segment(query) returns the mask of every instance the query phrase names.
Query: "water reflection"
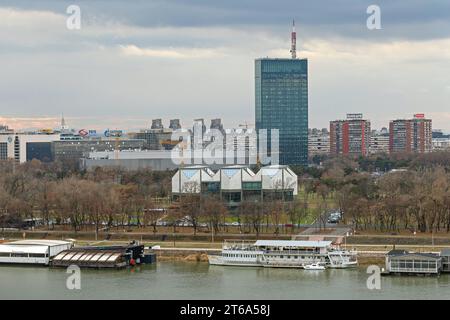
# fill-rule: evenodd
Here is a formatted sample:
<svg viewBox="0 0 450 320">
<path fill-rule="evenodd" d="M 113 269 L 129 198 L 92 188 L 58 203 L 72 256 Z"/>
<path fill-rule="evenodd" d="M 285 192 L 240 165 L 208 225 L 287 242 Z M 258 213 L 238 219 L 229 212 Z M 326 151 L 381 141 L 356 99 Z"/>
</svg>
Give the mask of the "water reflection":
<svg viewBox="0 0 450 320">
<path fill-rule="evenodd" d="M 436 277 L 382 277 L 382 290 L 368 290 L 366 284 L 368 276 L 363 268 L 348 270 L 332 269 L 321 271 L 295 269 L 252 267 L 234 267 L 210 266 L 206 263 L 168 262 L 160 262 L 155 265 L 139 266 L 122 270 L 82 270 L 82 290 L 75 292 L 67 290 L 65 286 L 67 275 L 64 269 L 0 266 L 0 299 L 139 299 L 424 299 L 450 299 L 450 275 L 443 275 Z"/>
</svg>

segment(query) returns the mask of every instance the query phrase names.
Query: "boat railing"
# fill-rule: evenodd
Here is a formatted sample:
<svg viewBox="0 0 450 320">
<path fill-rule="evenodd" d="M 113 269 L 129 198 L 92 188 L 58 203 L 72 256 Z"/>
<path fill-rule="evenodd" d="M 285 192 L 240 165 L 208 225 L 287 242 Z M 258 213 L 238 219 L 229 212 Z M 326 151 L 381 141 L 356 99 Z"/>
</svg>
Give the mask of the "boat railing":
<svg viewBox="0 0 450 320">
<path fill-rule="evenodd" d="M 249 251 L 258 251 L 258 248 L 254 246 L 254 241 L 244 240 L 239 241 L 233 240 L 225 240 L 222 247 L 225 250 L 234 250 L 238 251 L 242 250 Z"/>
<path fill-rule="evenodd" d="M 305 255 L 309 255 L 314 254 L 314 255 L 321 254 L 320 251 L 314 250 L 277 250 L 265 249 L 264 252 L 268 254 L 288 255 L 293 254 Z"/>
</svg>

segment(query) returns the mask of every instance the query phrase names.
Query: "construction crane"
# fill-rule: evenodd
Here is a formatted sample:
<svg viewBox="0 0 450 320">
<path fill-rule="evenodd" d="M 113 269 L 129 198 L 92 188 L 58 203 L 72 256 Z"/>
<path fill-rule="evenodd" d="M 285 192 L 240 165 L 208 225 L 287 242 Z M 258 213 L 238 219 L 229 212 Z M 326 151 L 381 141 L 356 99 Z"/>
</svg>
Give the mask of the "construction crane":
<svg viewBox="0 0 450 320">
<path fill-rule="evenodd" d="M 243 128 L 248 129 L 249 125 L 254 125 L 254 123 L 248 123 L 246 120 L 244 124 L 239 124 L 239 127 Z"/>
</svg>

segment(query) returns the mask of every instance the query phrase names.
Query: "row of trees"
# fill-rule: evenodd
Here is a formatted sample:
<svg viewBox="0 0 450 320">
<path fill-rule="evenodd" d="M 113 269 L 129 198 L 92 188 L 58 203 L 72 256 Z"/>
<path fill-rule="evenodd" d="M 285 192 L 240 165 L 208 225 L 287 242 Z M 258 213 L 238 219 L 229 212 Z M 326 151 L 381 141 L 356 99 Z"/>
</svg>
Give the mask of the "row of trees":
<svg viewBox="0 0 450 320">
<path fill-rule="evenodd" d="M 354 224 L 356 229 L 376 229 L 380 231 L 398 231 L 407 229 L 413 231 L 425 232 L 450 231 L 450 174 L 444 167 L 438 167 L 420 170 L 390 173 L 375 180 L 367 174 L 353 174 L 345 178 L 338 190 L 338 197 L 339 205 L 345 213 L 346 219 Z"/>
<path fill-rule="evenodd" d="M 168 211 L 168 216 L 172 223 L 177 220 L 184 219 L 192 226 L 196 235 L 198 227 L 203 225 L 215 233 L 224 232 L 228 232 L 231 220 L 233 220 L 241 233 L 253 233 L 257 235 L 263 232 L 271 232 L 278 234 L 282 232 L 281 228 L 289 224 L 293 227 L 301 222 L 308 212 L 306 207 L 300 198 L 287 202 L 277 198 L 264 200 L 264 202 L 252 200 L 246 200 L 242 202 L 238 208 L 231 209 L 227 208 L 224 202 L 216 195 L 184 195 L 176 202 L 172 204 Z"/>
<path fill-rule="evenodd" d="M 242 233 L 282 232 L 280 225 L 289 224 L 295 225 L 304 222 L 307 217 L 312 217 L 322 228 L 326 223 L 326 212 L 330 209 L 340 209 L 344 214 L 345 222 L 352 225 L 357 229 L 367 229 L 385 231 L 398 231 L 406 229 L 419 232 L 450 231 L 450 153 L 434 153 L 425 155 L 390 158 L 386 156 L 364 159 L 335 158 L 323 160 L 323 166 L 311 169 L 295 168 L 299 176 L 299 196 L 292 201 L 286 202 L 277 197 L 260 202 L 256 201 L 244 201 L 239 208 L 231 211 L 215 195 L 186 195 L 170 205 L 163 204 L 160 199 L 170 199 L 172 172 L 155 172 L 148 170 L 129 172 L 116 169 L 99 169 L 87 172 L 69 171 L 57 163 L 45 164 L 35 160 L 18 166 L 6 161 L 0 162 L 0 226 L 8 226 L 28 218 L 42 218 L 49 228 L 56 224 L 70 224 L 75 232 L 94 225 L 96 229 L 135 225 L 139 227 L 152 226 L 154 231 L 158 231 L 159 222 L 163 220 L 176 227 L 176 222 L 184 221 L 193 227 L 194 233 L 203 226 L 217 233 L 226 231 L 231 220 L 237 222 Z M 396 168 L 407 165 L 404 171 L 386 173 L 376 166 L 387 163 Z M 383 174 L 372 174 L 372 170 L 380 170 Z"/>
<path fill-rule="evenodd" d="M 366 229 L 397 232 L 405 229 L 413 231 L 424 232 L 450 231 L 450 152 L 437 152 L 428 154 L 414 155 L 410 154 L 390 156 L 386 155 L 355 159 L 343 158 L 337 158 L 325 161 L 318 178 L 313 179 L 312 188 L 317 192 L 321 193 L 334 192 L 337 206 L 343 211 L 346 222 L 352 224 L 357 229 Z M 401 170 L 390 171 L 382 166 L 393 168 L 401 168 Z"/>
<path fill-rule="evenodd" d="M 25 164 L 13 166 L 12 162 L 0 162 L 0 225 L 5 226 L 16 224 L 24 219 L 42 218 L 47 225 L 70 223 L 75 231 L 81 230 L 83 226 L 94 225 L 97 231 L 102 227 L 121 226 L 133 224 L 144 225 L 149 218 L 147 213 L 151 213 L 158 204 L 157 199 L 168 197 L 170 192 L 170 181 L 172 173 L 159 173 L 146 170 L 138 172 L 127 172 L 116 169 L 112 170 L 99 169 L 91 172 L 73 172 L 69 173 L 59 171 L 55 164 L 45 164 L 34 160 Z"/>
</svg>

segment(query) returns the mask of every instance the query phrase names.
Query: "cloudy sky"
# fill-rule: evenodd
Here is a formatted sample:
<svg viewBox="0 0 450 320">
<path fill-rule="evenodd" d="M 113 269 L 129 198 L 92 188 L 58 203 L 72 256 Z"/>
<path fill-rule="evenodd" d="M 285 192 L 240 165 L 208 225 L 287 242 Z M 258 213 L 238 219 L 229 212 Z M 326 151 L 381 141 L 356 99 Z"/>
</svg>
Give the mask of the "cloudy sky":
<svg viewBox="0 0 450 320">
<path fill-rule="evenodd" d="M 310 112 L 310 127 L 327 127 L 329 120 L 345 117 L 346 113 L 363 112 L 375 128 L 387 127 L 389 119 L 411 117 L 413 113 L 423 112 L 434 120 L 433 127 L 450 131 L 450 0 L 320 0 L 316 1 L 288 0 L 184 0 L 117 1 L 0 0 L 0 122 L 16 128 L 47 127 L 56 126 L 63 112 L 70 125 L 79 128 L 113 128 L 134 129 L 148 126 L 152 118 L 180 118 L 186 126 L 192 124 L 192 119 L 200 117 L 207 119 L 221 117 L 227 127 L 254 122 L 254 59 L 260 57 L 289 57 L 289 39 L 292 18 L 296 20 L 299 56 L 309 58 Z M 66 28 L 67 8 L 71 3 L 81 7 L 81 30 L 70 30 Z M 370 30 L 366 28 L 367 6 L 377 4 L 381 9 L 381 30 Z"/>
</svg>

